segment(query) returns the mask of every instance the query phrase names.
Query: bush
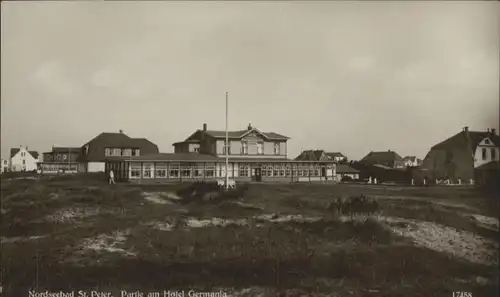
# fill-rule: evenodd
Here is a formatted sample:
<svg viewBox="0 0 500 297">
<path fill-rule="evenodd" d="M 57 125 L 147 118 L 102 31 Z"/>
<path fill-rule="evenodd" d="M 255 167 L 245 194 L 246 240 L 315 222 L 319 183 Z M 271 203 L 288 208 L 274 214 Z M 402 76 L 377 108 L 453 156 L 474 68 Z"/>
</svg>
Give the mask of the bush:
<svg viewBox="0 0 500 297">
<path fill-rule="evenodd" d="M 342 177 L 341 180 L 342 181 L 353 181 L 353 179 L 349 176 L 346 175 Z"/>
<path fill-rule="evenodd" d="M 230 189 L 226 192 L 225 189 L 219 187 L 215 181 L 202 181 L 200 182 L 195 182 L 191 184 L 187 187 L 178 190 L 176 194 L 183 199 L 181 199 L 181 203 L 201 202 L 214 201 L 221 201 L 231 199 L 237 199 L 242 198 L 244 194 L 248 189 L 248 184 L 241 185 L 235 189 Z"/>
<path fill-rule="evenodd" d="M 330 203 L 328 207 L 330 210 L 334 211 L 339 214 L 350 215 L 350 216 L 358 214 L 366 214 L 370 215 L 379 212 L 381 208 L 380 204 L 375 200 L 362 195 L 358 196 L 353 196 L 346 199 L 344 198 L 336 198 L 334 202 Z"/>
</svg>

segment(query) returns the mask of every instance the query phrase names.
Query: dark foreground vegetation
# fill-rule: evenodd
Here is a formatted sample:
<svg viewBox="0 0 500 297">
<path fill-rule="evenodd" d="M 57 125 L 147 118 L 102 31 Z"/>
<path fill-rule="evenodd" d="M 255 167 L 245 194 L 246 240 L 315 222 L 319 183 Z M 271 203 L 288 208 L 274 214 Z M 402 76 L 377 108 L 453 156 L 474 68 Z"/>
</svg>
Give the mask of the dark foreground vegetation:
<svg viewBox="0 0 500 297">
<path fill-rule="evenodd" d="M 264 293 L 233 296 L 452 296 L 451 291 L 470 291 L 475 296 L 497 296 L 497 266 L 478 263 L 443 252 L 416 245 L 412 240 L 395 233 L 378 216 L 395 217 L 440 224 L 497 241 L 498 232 L 474 223 L 468 218 L 469 214 L 497 215 L 493 207 L 497 202 L 473 188 L 424 188 L 342 185 L 238 185 L 238 189 L 226 192 L 209 184 L 185 185 L 106 185 L 100 178 L 63 176 L 37 179 L 2 179 L 0 233 L 2 237 L 1 274 L 2 296 L 26 296 L 29 289 L 44 291 L 98 290 L 116 294 L 121 290 L 144 292 L 195 288 L 202 291 L 223 289 L 228 294 L 248 288 L 261 288 Z M 315 220 L 285 220 L 286 215 L 319 218 Z"/>
</svg>

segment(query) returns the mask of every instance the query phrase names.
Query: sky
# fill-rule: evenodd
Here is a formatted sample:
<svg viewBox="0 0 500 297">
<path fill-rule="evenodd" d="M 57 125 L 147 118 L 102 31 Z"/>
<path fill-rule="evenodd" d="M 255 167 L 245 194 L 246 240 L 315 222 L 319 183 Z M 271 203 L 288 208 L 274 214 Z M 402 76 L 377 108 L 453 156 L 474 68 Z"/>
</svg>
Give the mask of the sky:
<svg viewBox="0 0 500 297">
<path fill-rule="evenodd" d="M 229 94 L 229 130 L 244 130 L 251 121 L 252 126 L 264 132 L 275 132 L 288 136 L 288 157 L 293 158 L 306 148 L 339 151 L 351 159 L 360 159 L 371 151 L 394 150 L 402 156 L 412 155 L 423 158 L 431 146 L 461 131 L 464 126 L 481 131 L 499 126 L 500 4 L 496 2 L 465 1 L 365 2 L 338 1 L 212 2 L 114 2 L 91 1 L 81 2 L 1 1 L 1 155 L 8 158 L 10 148 L 25 145 L 40 152 L 50 151 L 52 146 L 80 146 L 102 132 L 117 132 L 121 129 L 130 137 L 145 137 L 157 144 L 162 152 L 173 152 L 172 143 L 183 140 L 206 122 L 209 130 L 225 130 L 225 92 Z"/>
</svg>

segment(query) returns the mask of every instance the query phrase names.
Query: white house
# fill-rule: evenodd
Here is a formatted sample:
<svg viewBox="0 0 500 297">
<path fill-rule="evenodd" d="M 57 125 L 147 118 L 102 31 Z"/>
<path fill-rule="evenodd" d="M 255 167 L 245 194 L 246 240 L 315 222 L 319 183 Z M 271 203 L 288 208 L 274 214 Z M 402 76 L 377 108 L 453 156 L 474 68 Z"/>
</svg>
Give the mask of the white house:
<svg viewBox="0 0 500 297">
<path fill-rule="evenodd" d="M 499 138 L 496 134 L 496 129 L 492 129 L 487 131 L 488 135 L 484 135 L 476 136 L 478 142 L 473 154 L 474 154 L 474 168 L 477 168 L 490 162 L 495 161 L 500 161 L 500 153 Z"/>
<path fill-rule="evenodd" d="M 347 161 L 347 157 L 340 152 L 332 152 L 328 153 L 327 151 L 326 155 L 333 159 L 334 161 L 338 163 L 338 162 Z"/>
<path fill-rule="evenodd" d="M 7 172 L 9 169 L 9 165 L 10 163 L 8 159 L 3 159 L 2 157 L 1 162 L 1 173 Z"/>
<path fill-rule="evenodd" d="M 405 167 L 418 167 L 422 164 L 422 160 L 414 156 L 407 156 L 403 158 L 405 165 Z"/>
<path fill-rule="evenodd" d="M 34 151 L 29 151 L 27 146 L 20 146 L 20 148 L 11 148 L 10 157 L 10 170 L 19 172 L 20 171 L 32 171 L 37 169 L 37 162 L 39 162 L 39 156 L 38 152 Z"/>
</svg>

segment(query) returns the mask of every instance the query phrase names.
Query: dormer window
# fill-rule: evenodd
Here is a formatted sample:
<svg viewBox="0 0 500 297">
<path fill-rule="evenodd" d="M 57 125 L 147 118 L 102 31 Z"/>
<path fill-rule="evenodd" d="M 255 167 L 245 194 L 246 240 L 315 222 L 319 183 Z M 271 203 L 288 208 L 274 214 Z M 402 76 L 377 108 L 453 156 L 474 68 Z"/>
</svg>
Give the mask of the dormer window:
<svg viewBox="0 0 500 297">
<path fill-rule="evenodd" d="M 275 155 L 279 155 L 280 153 L 280 145 L 277 141 L 277 143 L 274 143 L 274 153 Z"/>
<path fill-rule="evenodd" d="M 485 139 L 485 144 L 490 144 L 490 143 L 489 139 Z"/>
<path fill-rule="evenodd" d="M 241 143 L 242 147 L 241 150 L 241 154 L 245 154 L 244 155 L 248 154 L 248 142 L 246 141 L 242 141 Z"/>
<path fill-rule="evenodd" d="M 264 154 L 263 147 L 263 142 L 258 142 L 257 145 L 257 154 Z"/>
</svg>

